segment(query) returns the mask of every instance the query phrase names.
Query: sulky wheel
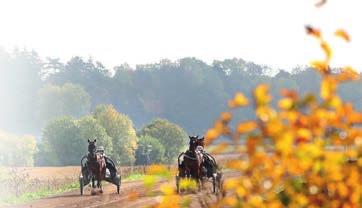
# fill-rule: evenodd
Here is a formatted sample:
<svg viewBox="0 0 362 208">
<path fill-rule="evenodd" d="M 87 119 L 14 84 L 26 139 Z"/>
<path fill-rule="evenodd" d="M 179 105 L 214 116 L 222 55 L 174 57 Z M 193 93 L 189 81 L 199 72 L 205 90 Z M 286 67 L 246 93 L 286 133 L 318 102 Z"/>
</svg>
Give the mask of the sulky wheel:
<svg viewBox="0 0 362 208">
<path fill-rule="evenodd" d="M 80 195 L 83 195 L 84 187 L 84 183 L 82 174 L 79 178 L 80 188 Z"/>
<path fill-rule="evenodd" d="M 178 175 L 176 175 L 176 190 L 178 195 L 180 192 L 180 187 L 179 184 L 180 186 L 179 182 L 180 184 L 180 179 Z"/>
<path fill-rule="evenodd" d="M 121 177 L 122 176 L 118 175 L 115 177 L 117 189 L 117 194 L 121 193 L 120 192 L 121 181 Z"/>
<path fill-rule="evenodd" d="M 215 176 L 212 177 L 213 193 L 217 193 L 216 192 L 217 181 Z"/>
</svg>

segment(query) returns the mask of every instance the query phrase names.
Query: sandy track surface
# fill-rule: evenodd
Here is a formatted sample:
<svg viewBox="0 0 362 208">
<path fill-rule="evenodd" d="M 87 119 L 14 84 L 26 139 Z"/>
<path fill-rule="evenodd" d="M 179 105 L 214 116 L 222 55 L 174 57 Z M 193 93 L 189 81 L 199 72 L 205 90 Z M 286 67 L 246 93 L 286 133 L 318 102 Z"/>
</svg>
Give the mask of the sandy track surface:
<svg viewBox="0 0 362 208">
<path fill-rule="evenodd" d="M 161 181 L 157 183 L 153 189 L 152 197 L 147 194 L 142 181 L 135 182 L 126 182 L 121 185 L 121 194 L 116 194 L 116 188 L 114 185 L 108 184 L 104 186 L 104 192 L 102 193 L 97 192 L 97 195 L 91 195 L 89 186 L 85 190 L 85 194 L 81 197 L 78 190 L 69 192 L 56 196 L 34 201 L 30 203 L 21 205 L 13 206 L 11 207 L 24 208 L 48 208 L 52 207 L 63 208 L 79 208 L 77 207 L 87 208 L 104 207 L 109 208 L 118 207 L 137 208 L 152 205 L 161 199 L 162 194 L 159 190 L 159 186 L 166 181 Z M 182 197 L 191 197 L 192 199 L 191 207 L 200 207 L 198 198 L 207 195 L 211 196 L 211 200 L 216 200 L 216 196 L 212 193 L 211 184 L 207 184 L 201 192 L 197 193 L 186 193 L 182 194 Z M 138 199 L 131 201 L 128 194 L 132 192 L 136 192 L 139 193 Z M 232 172 L 223 173 L 223 178 L 238 176 L 238 173 Z M 171 183 L 176 184 L 173 179 Z"/>
<path fill-rule="evenodd" d="M 108 208 L 117 207 L 136 208 L 148 206 L 156 203 L 162 198 L 162 194 L 159 190 L 160 184 L 167 182 L 166 180 L 156 183 L 152 191 L 153 193 L 151 197 L 148 193 L 147 195 L 142 181 L 126 182 L 122 183 L 120 194 L 117 194 L 115 185 L 104 183 L 103 193 L 96 192 L 98 193 L 95 195 L 90 195 L 91 188 L 87 186 L 84 191 L 84 195 L 81 197 L 79 190 L 76 190 L 62 194 L 38 200 L 24 204 L 8 207 L 25 208 L 51 208 L 55 207 L 60 208 L 87 208 L 104 207 Z M 191 197 L 192 199 L 191 207 L 200 207 L 198 198 L 205 195 L 211 196 L 209 200 L 216 200 L 216 195 L 212 193 L 211 183 L 206 183 L 204 189 L 198 193 L 183 193 L 181 197 Z M 215 157 L 220 165 L 224 162 L 233 159 L 240 158 L 240 154 L 222 154 Z M 223 178 L 234 177 L 240 174 L 233 172 L 223 173 Z M 129 199 L 130 193 L 137 192 L 139 195 L 137 199 L 132 201 Z M 173 179 L 170 182 L 175 185 L 175 180 Z"/>
</svg>

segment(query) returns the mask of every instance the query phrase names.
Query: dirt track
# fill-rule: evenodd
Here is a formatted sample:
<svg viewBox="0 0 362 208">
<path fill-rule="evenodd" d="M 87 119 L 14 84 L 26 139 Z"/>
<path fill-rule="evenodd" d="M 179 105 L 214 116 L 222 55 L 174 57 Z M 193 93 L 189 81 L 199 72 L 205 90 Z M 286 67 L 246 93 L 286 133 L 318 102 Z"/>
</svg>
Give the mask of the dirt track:
<svg viewBox="0 0 362 208">
<path fill-rule="evenodd" d="M 37 207 L 48 208 L 52 207 L 67 208 L 75 208 L 80 207 L 85 208 L 104 207 L 109 208 L 116 207 L 120 207 L 135 208 L 148 206 L 156 203 L 163 196 L 159 190 L 159 185 L 167 181 L 162 181 L 156 184 L 155 188 L 153 190 L 154 194 L 151 196 L 146 195 L 145 190 L 143 186 L 143 182 L 138 181 L 136 182 L 126 182 L 121 185 L 121 193 L 119 194 L 116 193 L 116 187 L 112 185 L 108 184 L 104 187 L 104 193 L 98 193 L 92 196 L 90 193 L 90 188 L 87 187 L 85 191 L 85 195 L 81 196 L 80 197 L 79 190 L 77 190 L 60 195 L 47 198 L 35 201 L 27 204 L 14 206 L 12 207 L 30 207 L 34 208 Z M 207 185 L 201 193 L 195 194 L 184 194 L 183 196 L 188 195 L 195 199 L 191 205 L 191 207 L 199 207 L 198 200 L 197 201 L 198 196 L 204 194 L 211 193 L 211 186 Z M 135 201 L 130 201 L 129 196 L 130 192 L 135 192 L 139 193 L 139 197 Z M 224 177 L 232 177 L 238 175 L 235 173 L 230 172 L 224 173 Z M 174 180 L 171 182 L 174 183 Z"/>
<path fill-rule="evenodd" d="M 157 183 L 152 191 L 154 193 L 151 197 L 147 194 L 142 181 L 128 182 L 121 183 L 121 190 L 120 194 L 117 194 L 115 185 L 109 184 L 104 184 L 104 193 L 98 193 L 92 196 L 90 193 L 91 189 L 87 186 L 84 191 L 84 195 L 80 196 L 79 190 L 76 190 L 59 195 L 34 201 L 26 204 L 11 206 L 9 207 L 26 208 L 32 207 L 33 208 L 51 208 L 55 207 L 60 208 L 85 208 L 104 207 L 108 208 L 117 207 L 138 208 L 152 205 L 162 198 L 162 194 L 159 190 L 159 186 L 163 183 L 168 181 L 164 180 Z M 195 194 L 184 194 L 181 196 L 189 196 L 194 199 L 190 207 L 201 207 L 197 199 L 200 195 L 204 195 L 212 193 L 210 183 L 207 183 L 202 192 Z M 224 162 L 231 159 L 240 158 L 240 154 L 227 154 L 223 155 L 217 155 L 216 158 L 221 166 L 223 161 Z M 223 178 L 234 177 L 238 175 L 236 172 L 227 172 L 223 174 Z M 129 197 L 131 192 L 137 192 L 139 195 L 137 199 L 132 202 Z M 215 195 L 211 195 L 212 200 L 216 199 Z M 174 178 L 170 183 L 175 184 Z"/>
</svg>

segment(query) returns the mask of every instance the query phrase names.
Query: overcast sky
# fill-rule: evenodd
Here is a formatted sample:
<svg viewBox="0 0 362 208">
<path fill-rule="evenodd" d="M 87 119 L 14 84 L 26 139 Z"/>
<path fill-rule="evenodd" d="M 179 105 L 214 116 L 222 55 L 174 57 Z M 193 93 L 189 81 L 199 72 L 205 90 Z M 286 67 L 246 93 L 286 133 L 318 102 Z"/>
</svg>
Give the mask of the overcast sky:
<svg viewBox="0 0 362 208">
<path fill-rule="evenodd" d="M 132 65 L 156 62 L 164 58 L 174 60 L 184 57 L 193 56 L 210 63 L 215 59 L 220 59 L 237 57 L 278 68 L 291 68 L 296 65 L 308 64 L 310 60 L 323 57 L 318 45 L 315 40 L 305 35 L 304 25 L 311 24 L 321 28 L 335 49 L 335 57 L 334 64 L 341 65 L 349 64 L 357 68 L 362 68 L 362 61 L 360 57 L 362 46 L 362 31 L 361 27 L 362 13 L 362 2 L 358 0 L 329 0 L 325 6 L 319 9 L 314 7 L 315 0 L 153 0 L 101 0 L 97 1 L 87 0 L 0 0 L 0 45 L 10 51 L 15 47 L 33 49 L 38 52 L 41 57 L 59 57 L 64 61 L 75 55 L 86 57 L 91 56 L 95 59 L 100 61 L 110 68 L 116 65 L 126 62 Z M 333 37 L 334 30 L 343 27 L 351 34 L 352 42 L 348 44 L 339 39 Z"/>
</svg>

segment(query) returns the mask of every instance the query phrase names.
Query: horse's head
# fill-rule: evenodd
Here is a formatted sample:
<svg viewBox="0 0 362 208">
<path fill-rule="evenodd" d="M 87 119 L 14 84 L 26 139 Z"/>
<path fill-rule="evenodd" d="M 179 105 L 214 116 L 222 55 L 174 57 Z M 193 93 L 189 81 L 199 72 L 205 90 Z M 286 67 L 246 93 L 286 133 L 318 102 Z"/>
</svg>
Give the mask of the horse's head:
<svg viewBox="0 0 362 208">
<path fill-rule="evenodd" d="M 204 143 L 204 137 L 200 137 L 202 138 L 198 138 L 197 141 L 197 146 L 202 146 L 204 149 L 205 144 Z"/>
<path fill-rule="evenodd" d="M 194 151 L 198 145 L 198 136 L 189 136 L 189 149 L 190 151 Z"/>
<path fill-rule="evenodd" d="M 91 156 L 94 157 L 96 153 L 96 138 L 94 141 L 90 141 L 88 138 L 88 151 Z"/>
</svg>

